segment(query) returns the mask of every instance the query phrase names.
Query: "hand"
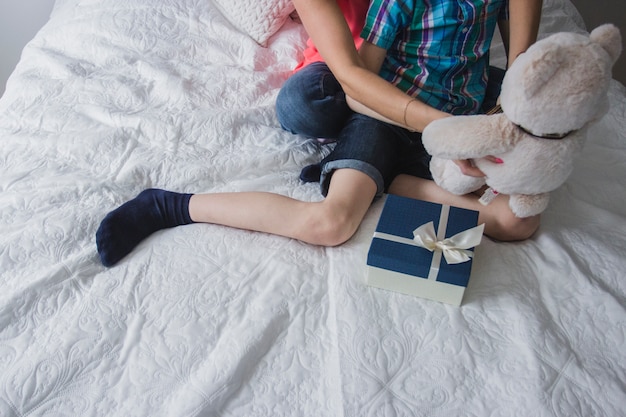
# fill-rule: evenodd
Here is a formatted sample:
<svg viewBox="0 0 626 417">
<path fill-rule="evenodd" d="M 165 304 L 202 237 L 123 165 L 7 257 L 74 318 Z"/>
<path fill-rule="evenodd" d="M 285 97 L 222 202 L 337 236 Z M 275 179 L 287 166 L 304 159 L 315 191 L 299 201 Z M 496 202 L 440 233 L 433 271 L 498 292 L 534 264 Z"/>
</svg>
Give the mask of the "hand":
<svg viewBox="0 0 626 417">
<path fill-rule="evenodd" d="M 473 165 L 473 161 L 465 159 L 466 160 L 455 160 L 453 161 L 459 168 L 463 174 L 467 176 L 478 177 L 484 177 L 485 175 L 481 170 L 477 168 Z"/>
<path fill-rule="evenodd" d="M 455 160 L 453 161 L 460 169 L 463 174 L 468 176 L 479 177 L 484 177 L 485 175 L 481 170 L 474 166 L 473 162 L 470 158 L 465 160 Z M 505 162 L 501 159 L 491 155 L 489 155 L 482 158 L 490 162 L 498 164 L 504 163 Z"/>
</svg>

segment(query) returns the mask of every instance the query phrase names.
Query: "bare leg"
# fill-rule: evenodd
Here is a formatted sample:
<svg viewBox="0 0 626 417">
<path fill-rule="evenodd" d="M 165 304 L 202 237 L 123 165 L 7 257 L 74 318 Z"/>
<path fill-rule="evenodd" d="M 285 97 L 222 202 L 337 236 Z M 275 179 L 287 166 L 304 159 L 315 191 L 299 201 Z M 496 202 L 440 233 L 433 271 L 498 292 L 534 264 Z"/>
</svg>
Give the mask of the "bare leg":
<svg viewBox="0 0 626 417">
<path fill-rule="evenodd" d="M 515 217 L 508 205 L 508 196 L 500 195 L 486 207 L 478 202 L 478 196 L 471 194 L 461 196 L 452 194 L 444 190 L 432 181 L 406 175 L 399 175 L 392 183 L 389 189 L 389 193 L 469 209 L 479 211 L 479 223 L 485 223 L 485 234 L 495 239 L 505 241 L 513 241 L 527 239 L 538 229 L 540 220 L 539 216 L 524 218 Z"/>
<path fill-rule="evenodd" d="M 277 194 L 262 192 L 253 192 L 202 194 L 192 195 L 189 205 L 190 218 L 196 222 L 219 224 L 232 227 L 275 234 L 297 239 L 308 243 L 327 246 L 339 245 L 347 240 L 354 234 L 371 204 L 376 192 L 376 185 L 370 177 L 357 170 L 341 169 L 333 173 L 327 197 L 319 202 L 304 202 Z"/>
<path fill-rule="evenodd" d="M 127 255 L 144 239 L 158 230 L 196 222 L 211 223 L 286 236 L 314 244 L 329 246 L 339 245 L 349 239 L 357 230 L 377 191 L 375 182 L 367 175 L 357 170 L 343 169 L 336 171 L 332 177 L 326 199 L 319 202 L 304 202 L 276 194 L 261 192 L 223 193 L 197 195 L 183 194 L 157 189 L 146 190 L 108 214 L 101 223 L 96 234 L 97 249 L 104 266 L 112 266 Z"/>
</svg>

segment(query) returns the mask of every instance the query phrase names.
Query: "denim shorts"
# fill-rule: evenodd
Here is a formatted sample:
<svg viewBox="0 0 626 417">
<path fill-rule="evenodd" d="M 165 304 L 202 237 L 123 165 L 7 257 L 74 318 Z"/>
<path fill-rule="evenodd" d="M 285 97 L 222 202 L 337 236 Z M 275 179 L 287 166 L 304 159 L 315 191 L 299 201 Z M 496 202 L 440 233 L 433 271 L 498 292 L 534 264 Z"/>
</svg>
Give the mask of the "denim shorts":
<svg viewBox="0 0 626 417">
<path fill-rule="evenodd" d="M 429 168 L 430 156 L 423 147 L 420 132 L 411 132 L 403 128 L 397 127 L 357 113 L 353 113 L 345 124 L 339 136 L 335 147 L 328 156 L 321 161 L 321 175 L 320 182 L 322 195 L 327 194 L 331 176 L 335 170 L 345 168 L 355 169 L 365 173 L 373 179 L 377 186 L 377 195 L 382 195 L 387 189 L 395 177 L 400 174 L 406 174 L 428 179 L 432 179 Z"/>
<path fill-rule="evenodd" d="M 309 137 L 338 140 L 331 153 L 321 161 L 321 175 L 320 182 L 322 195 L 326 196 L 332 174 L 335 170 L 345 168 L 355 169 L 365 173 L 376 182 L 378 196 L 385 192 L 395 177 L 401 173 L 427 179 L 432 179 L 429 168 L 430 156 L 424 149 L 421 139 L 421 133 L 409 131 L 354 112 L 348 106 L 341 86 L 325 63 L 319 62 L 310 64 L 292 75 L 280 90 L 276 105 L 277 115 L 283 129 Z M 482 111 L 486 111 L 494 105 L 499 93 L 504 71 L 494 67 L 489 67 L 489 81 Z"/>
<path fill-rule="evenodd" d="M 316 62 L 309 65 L 290 76 L 284 84 L 277 97 L 276 108 L 277 116 L 282 128 L 292 133 L 312 138 L 337 139 L 348 117 L 353 113 L 347 104 L 344 91 L 326 64 L 322 62 Z"/>
<path fill-rule="evenodd" d="M 429 167 L 431 157 L 422 145 L 421 132 L 411 132 L 403 128 L 385 123 L 364 115 L 353 113 L 348 119 L 338 137 L 338 141 L 334 149 L 321 163 L 321 175 L 320 182 L 322 195 L 327 194 L 331 176 L 336 169 L 347 168 L 355 169 L 365 173 L 373 179 L 377 186 L 377 197 L 383 194 L 397 175 L 404 174 L 432 180 L 432 176 Z M 505 71 L 495 67 L 489 67 L 489 80 L 481 112 L 484 113 L 496 105 Z"/>
</svg>

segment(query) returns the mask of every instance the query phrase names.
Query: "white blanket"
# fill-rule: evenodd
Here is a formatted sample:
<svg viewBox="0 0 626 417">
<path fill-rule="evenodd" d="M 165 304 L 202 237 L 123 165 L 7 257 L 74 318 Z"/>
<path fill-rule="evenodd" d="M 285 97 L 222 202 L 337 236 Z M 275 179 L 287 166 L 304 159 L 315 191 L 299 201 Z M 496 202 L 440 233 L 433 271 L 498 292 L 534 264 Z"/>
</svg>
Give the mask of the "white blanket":
<svg viewBox="0 0 626 417">
<path fill-rule="evenodd" d="M 572 176 L 554 195 L 536 236 L 522 243 L 498 243 L 485 239 L 477 249 L 472 278 L 461 308 L 376 289 L 365 286 L 365 256 L 383 201 L 376 201 L 356 235 L 340 248 L 322 248 L 279 237 L 199 223 L 154 234 L 114 268 L 103 268 L 96 255 L 94 233 L 105 214 L 145 188 L 156 187 L 188 192 L 264 190 L 312 201 L 321 199 L 317 185 L 298 182 L 299 169 L 320 159 L 329 149 L 280 129 L 273 110 L 277 92 L 300 57 L 305 37 L 302 27 L 290 20 L 263 48 L 231 25 L 210 2 L 202 0 L 59 0 L 49 22 L 27 47 L 0 103 L 0 416 L 482 416 L 619 416 L 626 408 L 626 364 L 623 348 L 626 337 L 626 133 L 626 88 L 613 81 L 610 112 L 594 129 Z M 542 35 L 562 30 L 583 30 L 579 15 L 567 0 L 545 0 Z"/>
</svg>

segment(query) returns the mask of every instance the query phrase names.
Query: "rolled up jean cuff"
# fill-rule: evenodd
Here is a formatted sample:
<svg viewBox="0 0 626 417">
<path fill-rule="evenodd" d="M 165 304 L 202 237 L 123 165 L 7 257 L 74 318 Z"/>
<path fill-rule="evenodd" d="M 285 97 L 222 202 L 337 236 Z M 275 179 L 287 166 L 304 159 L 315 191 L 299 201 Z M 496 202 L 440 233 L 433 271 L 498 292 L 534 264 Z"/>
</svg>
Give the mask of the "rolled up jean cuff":
<svg viewBox="0 0 626 417">
<path fill-rule="evenodd" d="M 320 181 L 320 189 L 323 196 L 326 197 L 327 195 L 332 175 L 335 170 L 347 168 L 356 170 L 364 173 L 370 177 L 375 183 L 377 188 L 376 197 L 380 197 L 383 195 L 385 188 L 384 180 L 382 175 L 379 170 L 369 163 L 354 159 L 340 159 L 327 162 L 322 166 Z"/>
</svg>

